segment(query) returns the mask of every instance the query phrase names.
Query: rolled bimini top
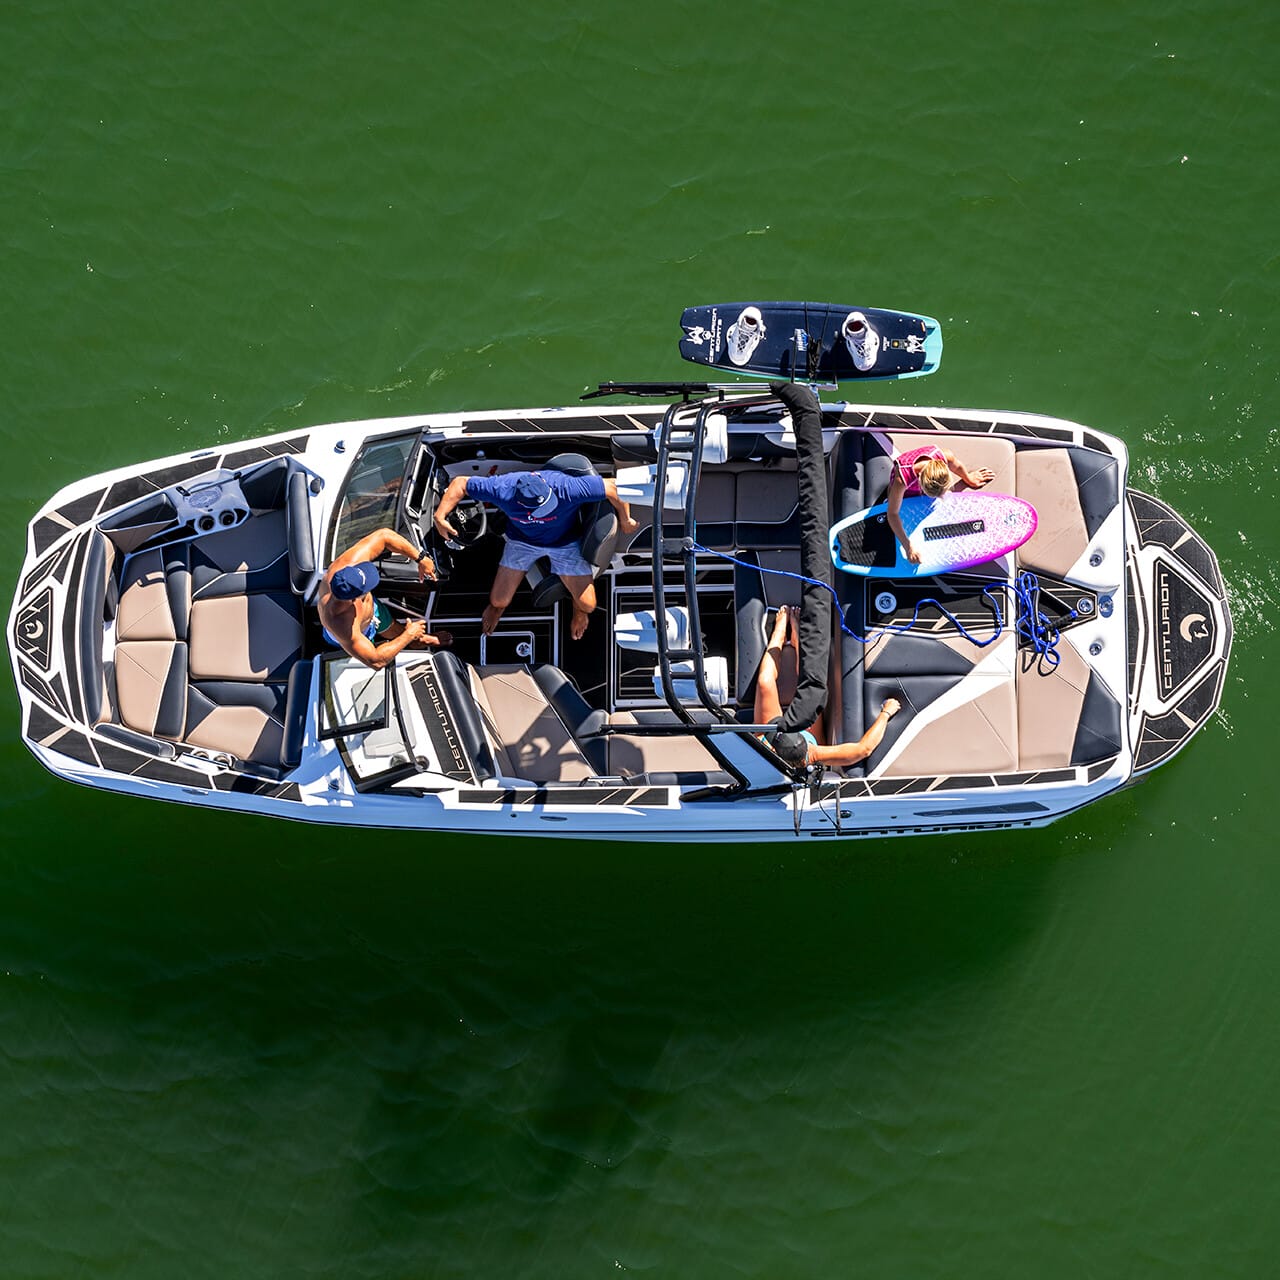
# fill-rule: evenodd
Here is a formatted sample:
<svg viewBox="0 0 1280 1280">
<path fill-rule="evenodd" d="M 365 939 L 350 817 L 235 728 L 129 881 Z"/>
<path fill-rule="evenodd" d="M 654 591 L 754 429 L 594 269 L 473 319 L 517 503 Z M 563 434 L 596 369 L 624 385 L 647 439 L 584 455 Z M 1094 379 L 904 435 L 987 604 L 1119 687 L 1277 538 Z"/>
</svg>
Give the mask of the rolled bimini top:
<svg viewBox="0 0 1280 1280">
<path fill-rule="evenodd" d="M 831 635 L 832 567 L 829 546 L 829 507 L 820 402 L 811 388 L 797 383 L 779 382 L 771 384 L 771 389 L 791 412 L 798 456 L 797 484 L 801 523 L 800 564 L 804 578 L 799 636 L 799 675 L 796 693 L 783 715 L 782 732 L 798 732 L 812 725 L 827 701 L 827 681 Z"/>
</svg>

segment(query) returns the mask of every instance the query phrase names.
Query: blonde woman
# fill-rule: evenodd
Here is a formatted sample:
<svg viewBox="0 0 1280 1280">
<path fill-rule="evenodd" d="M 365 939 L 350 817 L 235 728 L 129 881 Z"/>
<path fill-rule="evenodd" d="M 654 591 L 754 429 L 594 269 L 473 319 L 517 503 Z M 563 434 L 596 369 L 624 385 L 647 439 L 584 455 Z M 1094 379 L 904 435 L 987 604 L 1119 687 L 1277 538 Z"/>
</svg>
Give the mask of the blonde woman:
<svg viewBox="0 0 1280 1280">
<path fill-rule="evenodd" d="M 949 451 L 934 445 L 924 445 L 899 455 L 894 459 L 887 503 L 887 520 L 903 549 L 907 560 L 914 565 L 921 562 L 920 552 L 906 533 L 901 520 L 901 505 L 904 497 L 921 495 L 936 498 L 947 492 L 957 480 L 968 487 L 977 488 L 984 486 L 995 477 L 991 468 L 983 467 L 970 471 Z"/>
</svg>

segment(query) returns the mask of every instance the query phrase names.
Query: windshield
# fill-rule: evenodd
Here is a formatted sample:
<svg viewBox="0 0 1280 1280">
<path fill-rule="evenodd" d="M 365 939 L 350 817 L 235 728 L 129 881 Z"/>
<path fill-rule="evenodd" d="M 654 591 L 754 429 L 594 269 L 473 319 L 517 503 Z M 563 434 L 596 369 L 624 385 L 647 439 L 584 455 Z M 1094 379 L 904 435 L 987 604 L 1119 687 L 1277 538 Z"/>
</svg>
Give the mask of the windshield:
<svg viewBox="0 0 1280 1280">
<path fill-rule="evenodd" d="M 353 464 L 336 518 L 331 525 L 328 544 L 328 560 L 332 561 L 339 553 L 380 527 L 396 527 L 396 517 L 408 458 L 419 436 L 414 432 L 400 436 L 372 441 L 364 447 Z"/>
</svg>

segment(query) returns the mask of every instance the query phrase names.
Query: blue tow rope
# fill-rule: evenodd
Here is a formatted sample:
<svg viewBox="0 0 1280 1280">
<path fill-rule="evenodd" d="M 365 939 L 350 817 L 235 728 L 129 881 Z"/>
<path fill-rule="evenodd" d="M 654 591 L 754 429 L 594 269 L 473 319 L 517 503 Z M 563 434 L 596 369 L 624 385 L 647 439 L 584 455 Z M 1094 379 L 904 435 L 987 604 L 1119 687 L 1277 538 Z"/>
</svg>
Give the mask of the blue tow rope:
<svg viewBox="0 0 1280 1280">
<path fill-rule="evenodd" d="M 971 634 L 954 614 L 935 598 L 923 598 L 916 603 L 911 620 L 904 624 L 883 626 L 864 636 L 859 634 L 848 625 L 837 594 L 831 585 L 798 573 L 751 563 L 729 554 L 694 542 L 693 549 L 763 573 L 771 573 L 825 588 L 832 596 L 842 632 L 865 646 L 883 635 L 908 633 L 912 630 L 924 605 L 933 605 L 954 626 L 961 636 L 978 648 L 984 648 L 995 642 L 1004 631 L 1004 620 L 998 592 L 1006 589 L 1013 593 L 1017 611 L 1015 629 L 1018 637 L 1052 669 L 1058 665 L 1060 658 L 1057 649 L 1060 631 L 1039 609 L 1039 578 L 1029 571 L 1021 571 L 1013 583 L 995 582 L 984 585 L 982 595 L 989 601 L 995 616 L 995 630 L 989 638 L 980 639 Z M 1077 617 L 1076 610 L 1071 610 L 1069 617 Z"/>
</svg>

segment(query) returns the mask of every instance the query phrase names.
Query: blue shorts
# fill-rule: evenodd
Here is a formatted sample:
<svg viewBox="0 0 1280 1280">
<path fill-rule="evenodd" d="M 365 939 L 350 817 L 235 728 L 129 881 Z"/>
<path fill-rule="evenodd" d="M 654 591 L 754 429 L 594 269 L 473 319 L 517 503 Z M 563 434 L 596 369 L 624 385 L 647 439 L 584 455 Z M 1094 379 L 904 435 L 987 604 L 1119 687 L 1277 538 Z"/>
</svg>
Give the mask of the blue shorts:
<svg viewBox="0 0 1280 1280">
<path fill-rule="evenodd" d="M 504 567 L 526 572 L 540 557 L 549 557 L 552 572 L 562 577 L 569 576 L 592 577 L 594 567 L 582 556 L 580 544 L 576 542 L 559 546 L 538 546 L 513 539 L 508 533 L 504 551 L 500 564 Z"/>
</svg>

